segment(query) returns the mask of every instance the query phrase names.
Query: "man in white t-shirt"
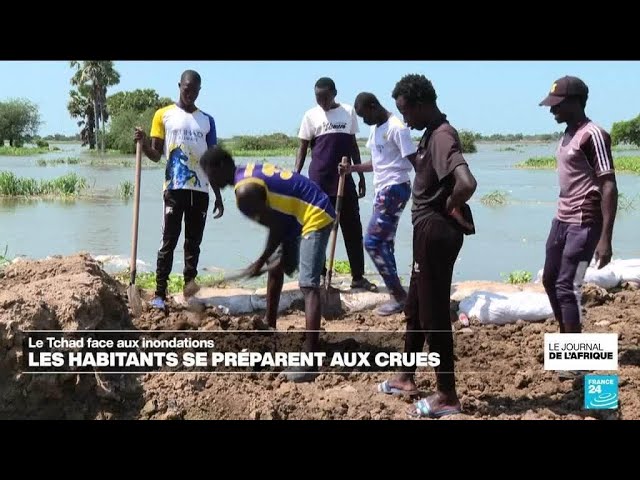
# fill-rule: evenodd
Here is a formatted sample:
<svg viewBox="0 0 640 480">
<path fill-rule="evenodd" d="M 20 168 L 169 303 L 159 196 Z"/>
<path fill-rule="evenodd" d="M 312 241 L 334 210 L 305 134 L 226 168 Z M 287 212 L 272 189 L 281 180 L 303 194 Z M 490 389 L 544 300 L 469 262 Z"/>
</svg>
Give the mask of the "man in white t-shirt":
<svg viewBox="0 0 640 480">
<path fill-rule="evenodd" d="M 150 302 L 153 308 L 165 309 L 168 281 L 172 269 L 174 252 L 180 236 L 183 217 L 185 228 L 184 253 L 184 296 L 192 295 L 197 289 L 195 282 L 200 251 L 209 205 L 209 182 L 199 163 L 200 158 L 208 148 L 217 144 L 216 126 L 213 117 L 198 108 L 195 103 L 201 89 L 201 76 L 193 70 L 187 70 L 182 74 L 179 84 L 179 98 L 176 103 L 159 109 L 154 114 L 149 139 L 141 128 L 136 128 L 134 139 L 142 141 L 142 150 L 149 159 L 157 163 L 164 154 L 167 161 L 163 189 L 164 210 L 162 230 L 162 241 L 157 257 L 155 298 Z M 213 188 L 215 195 L 214 218 L 220 218 L 225 210 L 219 188 Z"/>
<path fill-rule="evenodd" d="M 359 131 L 357 117 L 352 106 L 334 101 L 337 93 L 334 81 L 326 76 L 317 80 L 314 89 L 317 105 L 305 112 L 299 131 L 300 146 L 296 158 L 296 172 L 300 173 L 304 165 L 308 148 L 311 148 L 312 161 L 309 166 L 308 177 L 319 186 L 329 197 L 334 207 L 336 206 L 339 176 L 338 167 L 343 156 L 347 157 L 355 164 L 360 164 L 361 160 L 356 135 Z M 365 197 L 366 191 L 364 175 L 361 173 L 357 192 L 352 176 L 347 174 L 340 215 L 340 225 L 351 269 L 352 279 L 351 288 L 362 288 L 373 291 L 377 290 L 376 286 L 364 278 L 364 257 L 362 227 L 360 216 L 358 198 Z"/>
<path fill-rule="evenodd" d="M 409 128 L 397 117 L 383 107 L 373 93 L 363 92 L 356 97 L 354 104 L 356 113 L 371 128 L 367 146 L 371 152 L 371 162 L 346 167 L 345 172 L 369 172 L 373 170 L 375 195 L 373 212 L 364 241 L 364 245 L 383 279 L 392 299 L 378 308 L 375 313 L 384 316 L 403 312 L 407 294 L 399 280 L 394 254 L 394 241 L 400 217 L 411 195 L 410 173 L 417 149 L 412 141 Z"/>
</svg>

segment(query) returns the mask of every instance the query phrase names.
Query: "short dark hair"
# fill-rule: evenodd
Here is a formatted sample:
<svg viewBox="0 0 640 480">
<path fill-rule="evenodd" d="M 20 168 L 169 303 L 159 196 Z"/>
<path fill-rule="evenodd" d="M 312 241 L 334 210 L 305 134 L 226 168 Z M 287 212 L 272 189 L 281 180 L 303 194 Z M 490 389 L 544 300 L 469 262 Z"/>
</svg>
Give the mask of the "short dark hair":
<svg viewBox="0 0 640 480">
<path fill-rule="evenodd" d="M 380 105 L 379 101 L 375 95 L 369 92 L 360 92 L 356 97 L 354 103 L 354 107 L 373 105 Z"/>
<path fill-rule="evenodd" d="M 190 79 L 195 81 L 199 84 L 201 84 L 201 77 L 199 73 L 194 70 L 186 70 L 182 73 L 180 81 L 182 82 L 188 79 Z"/>
<path fill-rule="evenodd" d="M 435 90 L 430 80 L 427 79 L 424 75 L 414 74 L 408 74 L 400 79 L 395 86 L 392 93 L 392 98 L 396 100 L 399 96 L 403 96 L 408 103 L 413 104 L 418 103 L 435 104 L 437 97 Z"/>
<path fill-rule="evenodd" d="M 331 90 L 336 90 L 336 87 L 334 82 L 331 78 L 327 77 L 322 77 L 317 80 L 315 84 L 315 88 L 318 88 L 322 89 L 327 88 Z"/>
<path fill-rule="evenodd" d="M 205 172 L 210 168 L 223 168 L 226 166 L 235 166 L 235 163 L 230 153 L 222 147 L 218 145 L 214 145 L 205 151 L 205 152 L 200 159 L 200 165 Z"/>
</svg>

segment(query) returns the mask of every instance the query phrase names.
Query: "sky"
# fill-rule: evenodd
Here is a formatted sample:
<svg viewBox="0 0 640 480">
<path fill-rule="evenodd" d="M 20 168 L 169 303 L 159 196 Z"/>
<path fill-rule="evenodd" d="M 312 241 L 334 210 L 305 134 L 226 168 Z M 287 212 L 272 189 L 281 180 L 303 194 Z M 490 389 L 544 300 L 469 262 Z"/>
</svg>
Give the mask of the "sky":
<svg viewBox="0 0 640 480">
<path fill-rule="evenodd" d="M 555 80 L 565 75 L 581 77 L 591 90 L 586 114 L 594 121 L 609 130 L 615 121 L 634 119 L 640 112 L 640 61 L 119 61 L 114 66 L 121 76 L 120 84 L 110 88 L 108 94 L 141 88 L 153 88 L 162 96 L 177 99 L 179 75 L 188 68 L 200 72 L 203 82 L 197 106 L 214 117 L 220 139 L 245 134 L 254 135 L 280 132 L 296 135 L 305 110 L 315 106 L 313 87 L 318 77 L 327 76 L 334 79 L 338 92 L 337 101 L 351 104 L 360 91 L 373 92 L 388 110 L 398 114 L 391 93 L 396 82 L 405 74 L 416 73 L 423 74 L 432 81 L 438 96 L 438 104 L 454 127 L 489 135 L 495 133 L 539 134 L 560 131 L 565 127 L 556 124 L 547 107 L 538 106 Z M 75 134 L 80 130 L 66 110 L 73 71 L 67 61 L 0 61 L 0 102 L 12 98 L 26 98 L 38 105 L 43 122 L 39 133 L 43 136 L 56 133 Z M 369 128 L 360 121 L 360 136 L 366 136 Z"/>
</svg>

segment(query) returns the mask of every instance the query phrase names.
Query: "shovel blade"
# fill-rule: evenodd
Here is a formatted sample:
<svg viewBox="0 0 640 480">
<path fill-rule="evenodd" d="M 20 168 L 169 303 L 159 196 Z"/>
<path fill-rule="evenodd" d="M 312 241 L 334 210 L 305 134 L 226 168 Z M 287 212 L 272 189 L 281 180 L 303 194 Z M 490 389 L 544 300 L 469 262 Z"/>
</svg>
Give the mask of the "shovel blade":
<svg viewBox="0 0 640 480">
<path fill-rule="evenodd" d="M 138 289 L 135 285 L 136 284 L 132 284 L 128 286 L 127 293 L 129 303 L 133 316 L 137 317 L 141 315 L 143 310 L 142 305 L 142 301 L 140 297 Z"/>
<path fill-rule="evenodd" d="M 329 286 L 321 290 L 321 302 L 322 316 L 327 320 L 333 320 L 341 316 L 344 312 L 340 295 L 340 290 L 330 286 Z"/>
</svg>

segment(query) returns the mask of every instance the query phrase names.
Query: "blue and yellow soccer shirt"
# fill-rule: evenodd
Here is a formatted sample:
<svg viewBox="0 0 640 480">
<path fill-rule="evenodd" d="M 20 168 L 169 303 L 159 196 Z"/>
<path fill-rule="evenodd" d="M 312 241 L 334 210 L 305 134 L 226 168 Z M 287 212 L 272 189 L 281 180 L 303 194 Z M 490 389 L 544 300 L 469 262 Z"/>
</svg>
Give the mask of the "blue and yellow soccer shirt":
<svg viewBox="0 0 640 480">
<path fill-rule="evenodd" d="M 165 174 L 164 189 L 188 189 L 208 193 L 209 187 L 208 179 L 199 164 L 200 158 L 208 148 L 217 144 L 216 128 L 213 117 L 198 109 L 192 113 L 187 112 L 175 104 L 157 110 L 153 118 L 151 132 L 151 137 L 156 137 L 164 140 L 164 154 L 167 160 Z"/>
<path fill-rule="evenodd" d="M 285 225 L 287 232 L 286 238 L 304 236 L 332 224 L 335 218 L 335 211 L 328 196 L 312 181 L 303 175 L 287 170 L 281 169 L 269 163 L 260 164 L 250 163 L 245 166 L 236 169 L 234 190 L 248 182 L 256 183 L 265 188 L 268 206 L 280 215 Z"/>
</svg>

